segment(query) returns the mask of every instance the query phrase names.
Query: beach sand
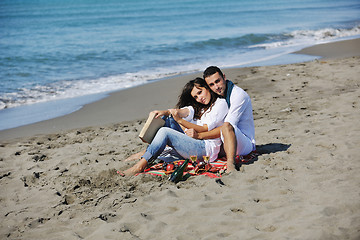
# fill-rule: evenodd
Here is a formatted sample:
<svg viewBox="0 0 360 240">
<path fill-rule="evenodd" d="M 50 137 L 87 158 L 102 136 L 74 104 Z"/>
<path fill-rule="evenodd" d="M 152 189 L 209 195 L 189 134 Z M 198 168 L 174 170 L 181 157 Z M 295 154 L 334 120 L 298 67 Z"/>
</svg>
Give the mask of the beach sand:
<svg viewBox="0 0 360 240">
<path fill-rule="evenodd" d="M 219 180 L 198 175 L 175 185 L 164 178 L 147 175 L 124 178 L 116 174 L 116 170 L 128 168 L 135 162 L 124 162 L 125 158 L 147 146 L 137 137 L 150 110 L 173 107 L 182 86 L 199 73 L 177 77 L 114 93 L 102 100 L 88 105 L 79 111 L 59 118 L 0 132 L 1 220 L 0 239 L 360 239 L 360 156 L 358 148 L 360 144 L 360 126 L 358 122 L 360 114 L 360 39 L 347 41 L 315 46 L 311 50 L 315 56 L 326 47 L 330 51 L 336 47 L 337 53 L 326 58 L 304 63 L 274 66 L 224 69 L 226 76 L 248 92 L 252 99 L 256 132 L 257 149 L 260 154 L 254 163 L 241 166 L 240 171 L 224 176 Z M 305 48 L 303 53 L 310 54 Z"/>
</svg>

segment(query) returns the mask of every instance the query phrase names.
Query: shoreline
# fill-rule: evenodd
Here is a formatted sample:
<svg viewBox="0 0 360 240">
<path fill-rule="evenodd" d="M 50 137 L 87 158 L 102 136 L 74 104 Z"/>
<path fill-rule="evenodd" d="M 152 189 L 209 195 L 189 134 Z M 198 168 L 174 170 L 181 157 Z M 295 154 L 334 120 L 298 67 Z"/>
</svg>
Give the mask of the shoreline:
<svg viewBox="0 0 360 240">
<path fill-rule="evenodd" d="M 300 54 L 316 56 L 320 56 L 324 59 L 339 58 L 344 58 L 348 57 L 359 56 L 360 54 L 360 38 L 356 38 L 356 39 L 345 40 L 332 42 L 330 43 L 325 43 L 312 46 L 308 47 L 296 52 L 293 53 L 297 54 Z"/>
<path fill-rule="evenodd" d="M 144 119 L 151 110 L 158 109 L 166 109 L 175 105 L 177 97 L 182 86 L 190 79 L 201 76 L 201 72 L 172 77 L 162 81 L 157 81 L 127 89 L 114 92 L 109 94 L 104 98 L 85 105 L 80 110 L 58 117 L 26 125 L 0 131 L 0 141 L 42 134 L 46 134 L 78 128 L 104 125 L 136 120 Z M 324 59 L 341 57 L 360 56 L 360 38 L 355 39 L 345 40 L 315 45 L 293 53 L 296 54 L 322 56 Z M 252 67 L 243 67 L 239 68 L 230 68 L 226 69 L 228 79 L 234 79 L 237 71 L 240 69 L 244 72 L 250 72 Z M 162 92 L 161 89 L 168 89 Z"/>
</svg>

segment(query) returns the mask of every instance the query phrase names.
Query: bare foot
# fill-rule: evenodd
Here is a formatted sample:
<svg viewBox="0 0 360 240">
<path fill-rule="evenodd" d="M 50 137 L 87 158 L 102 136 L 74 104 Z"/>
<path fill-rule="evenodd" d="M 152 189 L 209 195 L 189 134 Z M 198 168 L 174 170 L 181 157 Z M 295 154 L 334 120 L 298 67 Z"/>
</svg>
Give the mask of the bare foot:
<svg viewBox="0 0 360 240">
<path fill-rule="evenodd" d="M 146 150 L 143 150 L 143 151 L 136 153 L 132 155 L 126 159 L 124 160 L 127 161 L 132 161 L 140 159 L 143 154 L 144 154 Z"/>
<path fill-rule="evenodd" d="M 130 168 L 122 172 L 120 172 L 118 171 L 119 174 L 123 176 L 132 176 L 136 175 L 136 174 L 141 172 L 145 169 L 147 165 L 147 162 L 143 157 L 140 161 Z"/>
<path fill-rule="evenodd" d="M 237 171 L 236 170 L 235 165 L 234 164 L 231 164 L 227 165 L 227 167 L 226 172 L 229 173 Z"/>
<path fill-rule="evenodd" d="M 132 176 L 136 175 L 136 174 L 141 172 L 136 166 L 136 165 L 122 172 L 123 176 Z"/>
</svg>

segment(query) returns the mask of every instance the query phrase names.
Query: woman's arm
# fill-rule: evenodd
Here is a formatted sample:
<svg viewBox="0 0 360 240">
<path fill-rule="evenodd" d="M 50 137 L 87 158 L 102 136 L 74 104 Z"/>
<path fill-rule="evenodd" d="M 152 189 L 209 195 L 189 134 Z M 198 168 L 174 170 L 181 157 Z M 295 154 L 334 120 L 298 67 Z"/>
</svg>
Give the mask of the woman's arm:
<svg viewBox="0 0 360 240">
<path fill-rule="evenodd" d="M 174 115 L 175 113 L 178 117 L 182 118 L 186 118 L 189 114 L 189 109 L 185 108 L 181 108 L 183 109 L 175 109 L 159 110 L 155 110 L 151 112 L 155 113 L 155 118 L 161 117 L 164 116 L 169 116 L 170 114 Z"/>
<path fill-rule="evenodd" d="M 204 132 L 208 130 L 208 128 L 206 124 L 205 124 L 202 126 L 196 125 L 198 124 L 191 123 L 183 119 L 184 118 L 186 118 L 189 114 L 190 113 L 189 109 L 185 108 L 181 108 L 183 109 L 175 109 L 161 110 L 157 110 L 151 111 L 155 113 L 155 118 L 157 118 L 159 117 L 172 115 L 175 121 L 176 121 L 185 128 L 189 128 L 188 129 L 192 128 L 196 130 L 198 132 Z"/>
<path fill-rule="evenodd" d="M 198 132 L 203 132 L 208 131 L 208 128 L 206 124 L 205 124 L 202 126 L 189 122 L 183 119 L 187 117 L 189 113 L 189 111 L 187 108 L 183 108 L 181 109 L 169 109 L 170 112 L 175 121 L 177 121 L 179 124 L 188 129 L 194 129 Z"/>
<path fill-rule="evenodd" d="M 222 127 L 218 127 L 216 128 L 206 132 L 201 132 L 197 133 L 197 137 L 195 137 L 193 138 L 200 139 L 210 139 L 219 138 L 221 134 L 220 128 Z"/>
<path fill-rule="evenodd" d="M 210 112 L 205 113 L 202 117 L 202 121 L 205 126 L 206 123 L 208 130 L 204 132 L 200 132 L 195 129 L 190 131 L 185 132 L 187 135 L 197 139 L 212 139 L 220 137 L 220 127 L 223 125 L 224 119 L 228 112 L 227 102 L 223 99 L 217 99 L 214 106 L 211 108 Z"/>
<path fill-rule="evenodd" d="M 188 108 L 183 108 L 179 109 L 168 109 L 169 112 L 174 118 L 176 121 L 175 117 L 178 118 L 184 118 L 188 117 L 188 116 L 190 112 Z"/>
<path fill-rule="evenodd" d="M 170 114 L 169 108 L 168 110 L 155 110 L 149 113 L 155 113 L 155 118 L 158 118 L 164 116 L 169 116 Z"/>
</svg>

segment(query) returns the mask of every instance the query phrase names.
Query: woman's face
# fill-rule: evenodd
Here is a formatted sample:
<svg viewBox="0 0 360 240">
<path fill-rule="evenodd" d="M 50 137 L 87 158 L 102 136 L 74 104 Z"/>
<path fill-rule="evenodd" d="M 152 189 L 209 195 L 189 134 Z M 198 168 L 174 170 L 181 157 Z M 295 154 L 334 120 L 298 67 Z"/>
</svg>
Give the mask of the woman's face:
<svg viewBox="0 0 360 240">
<path fill-rule="evenodd" d="M 209 104 L 209 103 L 211 99 L 211 95 L 209 90 L 204 87 L 197 87 L 195 85 L 191 92 L 192 97 L 198 102 L 205 105 Z"/>
</svg>

